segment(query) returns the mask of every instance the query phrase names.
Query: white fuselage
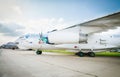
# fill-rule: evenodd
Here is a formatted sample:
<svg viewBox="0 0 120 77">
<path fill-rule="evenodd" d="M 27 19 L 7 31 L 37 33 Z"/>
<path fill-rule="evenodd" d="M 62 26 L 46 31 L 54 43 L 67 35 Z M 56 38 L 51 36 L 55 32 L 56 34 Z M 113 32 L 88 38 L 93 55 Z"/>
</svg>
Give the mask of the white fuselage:
<svg viewBox="0 0 120 77">
<path fill-rule="evenodd" d="M 27 39 L 24 35 L 23 37 L 16 40 L 16 42 L 19 42 L 18 47 L 21 49 L 35 49 L 46 50 L 53 49 L 51 50 L 58 49 L 63 49 L 78 50 L 87 50 L 85 49 L 90 50 L 105 49 L 115 48 L 119 48 L 120 46 L 120 40 L 119 42 L 120 38 L 120 34 L 114 34 L 100 33 L 102 34 L 98 33 L 100 34 L 94 34 L 90 36 L 88 36 L 87 43 L 82 43 L 78 44 L 80 43 L 76 43 L 66 44 L 67 43 L 59 44 L 54 44 L 40 43 L 40 42 L 39 38 L 40 39 L 39 35 L 34 35 L 36 34 L 29 35 L 29 36 Z"/>
</svg>

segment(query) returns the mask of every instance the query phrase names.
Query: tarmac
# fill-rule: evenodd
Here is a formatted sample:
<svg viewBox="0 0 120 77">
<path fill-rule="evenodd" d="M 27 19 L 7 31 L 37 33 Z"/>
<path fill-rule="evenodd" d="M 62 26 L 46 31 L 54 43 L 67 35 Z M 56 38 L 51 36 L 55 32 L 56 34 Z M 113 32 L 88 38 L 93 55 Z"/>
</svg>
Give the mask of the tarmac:
<svg viewBox="0 0 120 77">
<path fill-rule="evenodd" d="M 26 51 L 16 50 L 4 49 L 0 49 L 0 77 L 120 77 L 120 57 L 79 57 L 74 55 L 70 55 L 57 53 L 53 53 L 43 52 L 43 54 L 41 55 L 36 55 L 34 51 Z"/>
</svg>

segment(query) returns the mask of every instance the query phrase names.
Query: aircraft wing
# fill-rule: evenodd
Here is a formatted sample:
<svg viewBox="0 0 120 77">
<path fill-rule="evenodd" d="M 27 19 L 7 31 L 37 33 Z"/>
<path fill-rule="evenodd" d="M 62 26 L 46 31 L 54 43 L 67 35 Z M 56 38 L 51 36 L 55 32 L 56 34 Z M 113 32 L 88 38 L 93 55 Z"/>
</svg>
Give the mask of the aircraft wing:
<svg viewBox="0 0 120 77">
<path fill-rule="evenodd" d="M 78 27 L 79 28 L 80 26 L 80 30 L 82 33 L 91 34 L 101 32 L 108 31 L 106 30 L 112 29 L 116 29 L 116 27 L 120 27 L 120 12 L 116 12 L 118 13 L 111 14 L 100 18 L 96 19 L 86 22 L 72 26 L 64 29 L 65 30 L 66 29 L 75 28 L 73 27 Z"/>
</svg>

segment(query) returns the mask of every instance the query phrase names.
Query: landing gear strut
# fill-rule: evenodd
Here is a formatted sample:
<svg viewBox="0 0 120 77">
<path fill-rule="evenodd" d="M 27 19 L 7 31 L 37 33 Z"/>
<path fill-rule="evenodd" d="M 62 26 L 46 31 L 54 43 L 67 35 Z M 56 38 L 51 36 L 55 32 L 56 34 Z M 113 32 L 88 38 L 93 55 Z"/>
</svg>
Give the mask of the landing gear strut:
<svg viewBox="0 0 120 77">
<path fill-rule="evenodd" d="M 37 50 L 36 53 L 37 55 L 41 55 L 42 53 L 42 51 L 41 50 Z"/>
</svg>

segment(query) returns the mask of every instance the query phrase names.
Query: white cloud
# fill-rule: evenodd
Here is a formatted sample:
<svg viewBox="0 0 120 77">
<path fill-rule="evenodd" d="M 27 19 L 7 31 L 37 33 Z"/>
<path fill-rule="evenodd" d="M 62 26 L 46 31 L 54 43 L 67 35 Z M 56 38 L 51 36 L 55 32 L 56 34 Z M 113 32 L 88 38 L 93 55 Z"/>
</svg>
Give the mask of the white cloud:
<svg viewBox="0 0 120 77">
<path fill-rule="evenodd" d="M 16 0 L 0 0 L 0 20 L 3 20 L 9 18 L 7 19 L 11 19 L 12 17 L 12 19 L 18 15 L 18 14 L 13 8 L 13 6 L 16 6 L 17 4 Z"/>
<path fill-rule="evenodd" d="M 25 28 L 17 24 L 13 23 L 6 24 L 4 23 L 0 23 L 0 33 L 2 33 L 6 36 L 17 36 L 22 34 L 22 32 L 20 32 L 20 28 L 21 29 Z"/>
<path fill-rule="evenodd" d="M 21 8 L 19 8 L 21 7 L 16 5 L 11 7 L 13 10 L 15 12 L 19 15 L 21 16 L 23 13 Z"/>
<path fill-rule="evenodd" d="M 63 18 L 59 18 L 58 22 L 60 23 L 64 21 L 64 19 Z"/>
<path fill-rule="evenodd" d="M 35 20 L 31 19 L 28 19 L 23 22 L 20 23 L 23 25 L 25 25 L 26 29 L 25 28 L 25 32 L 32 32 L 33 34 L 33 32 L 37 33 L 42 32 L 40 31 L 46 32 L 50 30 L 56 29 L 57 27 L 57 29 L 61 27 L 60 26 L 62 27 L 64 25 L 65 27 L 65 21 L 64 23 L 63 18 L 61 19 L 62 18 L 57 19 L 53 18 L 44 18 L 42 19 L 33 19 Z"/>
<path fill-rule="evenodd" d="M 22 26 L 26 28 L 21 29 L 21 31 L 23 31 L 25 33 L 35 33 L 33 32 L 37 33 L 42 31 L 46 32 L 50 30 L 56 29 L 60 29 L 65 27 L 67 25 L 64 20 L 64 18 L 60 17 L 62 18 L 57 18 L 57 19 L 53 17 L 54 18 L 41 18 L 37 19 L 33 18 L 30 18 L 23 14 L 25 13 L 22 13 L 26 11 L 21 9 L 23 8 L 21 4 L 20 6 L 17 1 L 18 0 L 1 0 L 0 3 L 0 23 L 5 23 L 9 24 L 10 23 L 17 23 L 17 24 Z"/>
</svg>

